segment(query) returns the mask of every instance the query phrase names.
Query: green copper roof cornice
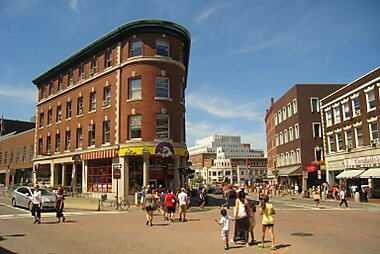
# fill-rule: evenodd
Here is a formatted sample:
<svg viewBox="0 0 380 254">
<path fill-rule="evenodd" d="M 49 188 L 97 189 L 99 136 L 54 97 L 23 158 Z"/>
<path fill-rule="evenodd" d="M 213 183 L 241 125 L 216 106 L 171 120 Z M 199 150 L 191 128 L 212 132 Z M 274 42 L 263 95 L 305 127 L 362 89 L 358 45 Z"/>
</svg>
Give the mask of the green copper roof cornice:
<svg viewBox="0 0 380 254">
<path fill-rule="evenodd" d="M 96 51 L 96 48 L 103 48 L 112 44 L 112 42 L 120 42 L 125 34 L 129 34 L 134 32 L 138 32 L 139 29 L 162 29 L 163 34 L 165 31 L 169 32 L 173 32 L 172 36 L 182 36 L 186 43 L 187 53 L 190 54 L 190 46 L 191 38 L 190 34 L 188 30 L 182 26 L 176 23 L 168 21 L 162 20 L 139 20 L 135 21 L 129 22 L 115 29 L 91 43 L 56 65 L 36 78 L 32 82 L 36 85 L 41 85 L 41 82 L 46 82 L 51 76 L 58 75 L 60 71 L 68 67 L 68 65 L 72 65 L 72 62 L 76 62 L 80 63 L 80 60 L 82 60 L 86 54 Z M 187 60 L 186 69 L 188 66 L 188 62 Z M 153 32 L 158 32 L 156 31 L 150 31 Z"/>
</svg>

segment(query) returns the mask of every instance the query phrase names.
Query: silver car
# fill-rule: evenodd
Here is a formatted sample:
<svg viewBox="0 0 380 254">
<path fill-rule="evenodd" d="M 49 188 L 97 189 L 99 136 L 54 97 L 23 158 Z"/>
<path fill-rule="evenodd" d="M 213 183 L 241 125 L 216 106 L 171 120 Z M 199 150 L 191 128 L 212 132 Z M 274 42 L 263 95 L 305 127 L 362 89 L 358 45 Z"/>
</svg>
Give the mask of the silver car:
<svg viewBox="0 0 380 254">
<path fill-rule="evenodd" d="M 31 209 L 32 207 L 32 203 L 30 198 L 34 191 L 34 187 L 24 186 L 20 186 L 22 187 L 19 187 L 13 191 L 12 202 L 12 206 L 16 207 L 17 206 Z M 56 196 L 48 190 L 46 189 L 40 189 L 42 196 L 42 205 L 41 210 L 51 210 L 55 208 Z"/>
</svg>

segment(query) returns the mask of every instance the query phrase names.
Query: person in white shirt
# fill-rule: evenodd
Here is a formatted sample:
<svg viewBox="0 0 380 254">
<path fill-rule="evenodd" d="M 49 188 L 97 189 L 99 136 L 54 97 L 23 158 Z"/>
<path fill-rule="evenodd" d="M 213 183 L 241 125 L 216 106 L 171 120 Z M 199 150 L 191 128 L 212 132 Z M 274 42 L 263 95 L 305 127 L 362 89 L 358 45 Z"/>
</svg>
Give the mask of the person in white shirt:
<svg viewBox="0 0 380 254">
<path fill-rule="evenodd" d="M 179 221 L 187 222 L 186 221 L 186 215 L 188 202 L 189 200 L 187 195 L 186 192 L 185 188 L 182 188 L 181 191 L 182 192 L 178 194 L 179 212 Z M 183 218 L 182 216 L 183 214 Z"/>
<path fill-rule="evenodd" d="M 33 207 L 32 205 L 32 210 L 31 212 L 35 219 L 34 224 L 36 223 L 40 224 L 41 222 L 41 215 L 42 199 L 42 195 L 38 185 L 37 185 L 32 195 L 32 196 L 29 197 L 31 200 Z"/>
<path fill-rule="evenodd" d="M 221 209 L 221 212 L 220 212 L 222 216 L 219 221 L 216 218 L 215 221 L 216 223 L 222 226 L 221 231 L 222 238 L 224 242 L 224 249 L 227 250 L 229 249 L 229 234 L 230 228 L 231 216 L 229 216 L 228 217 L 227 212 L 225 209 Z"/>
<path fill-rule="evenodd" d="M 348 207 L 348 206 L 346 198 L 346 193 L 344 188 L 341 188 L 339 195 L 340 194 L 341 201 L 339 205 L 340 208 L 343 203 L 344 203 L 347 209 Z"/>
</svg>

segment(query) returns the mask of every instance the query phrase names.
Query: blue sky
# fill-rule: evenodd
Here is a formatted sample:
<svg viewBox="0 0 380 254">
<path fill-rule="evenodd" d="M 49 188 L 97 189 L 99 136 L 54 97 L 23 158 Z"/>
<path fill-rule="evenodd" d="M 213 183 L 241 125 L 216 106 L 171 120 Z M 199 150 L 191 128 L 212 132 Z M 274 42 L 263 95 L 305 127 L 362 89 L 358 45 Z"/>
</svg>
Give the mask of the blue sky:
<svg viewBox="0 0 380 254">
<path fill-rule="evenodd" d="M 96 0 L 0 0 L 0 111 L 6 119 L 29 120 L 35 113 L 36 88 L 31 81 L 53 66 L 103 35 L 127 22 L 139 19 L 164 19 L 179 23 L 190 31 L 192 40 L 188 84 L 186 93 L 187 119 L 187 146 L 193 146 L 196 139 L 215 134 L 240 135 L 243 142 L 251 143 L 254 148 L 265 149 L 265 130 L 264 119 L 265 111 L 269 106 L 271 97 L 277 99 L 296 83 L 349 83 L 380 65 L 380 0 L 336 0 L 332 1 L 294 0 L 227 0 L 223 1 L 189 0 L 122 0 L 118 1 Z"/>
</svg>

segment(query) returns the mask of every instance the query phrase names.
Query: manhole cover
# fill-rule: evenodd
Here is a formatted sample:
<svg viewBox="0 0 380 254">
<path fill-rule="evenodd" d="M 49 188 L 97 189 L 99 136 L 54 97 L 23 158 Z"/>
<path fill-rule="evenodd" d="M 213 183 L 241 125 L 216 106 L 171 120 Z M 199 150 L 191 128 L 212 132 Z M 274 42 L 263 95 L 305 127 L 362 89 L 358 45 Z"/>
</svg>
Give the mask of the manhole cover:
<svg viewBox="0 0 380 254">
<path fill-rule="evenodd" d="M 313 234 L 311 233 L 297 232 L 293 233 L 290 234 L 293 236 L 301 236 L 302 237 L 313 236 Z"/>
</svg>

